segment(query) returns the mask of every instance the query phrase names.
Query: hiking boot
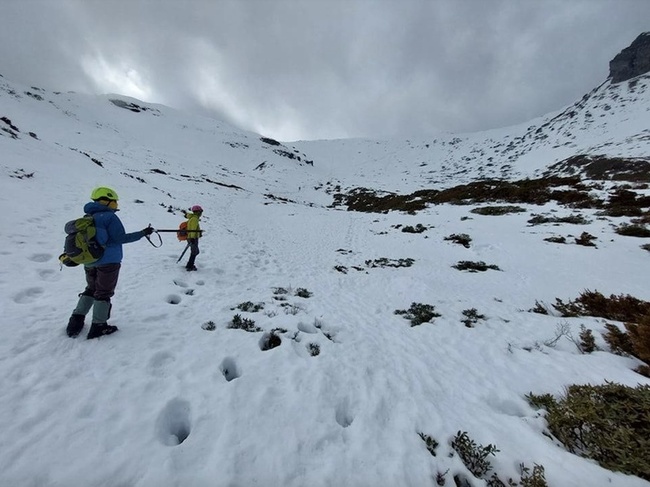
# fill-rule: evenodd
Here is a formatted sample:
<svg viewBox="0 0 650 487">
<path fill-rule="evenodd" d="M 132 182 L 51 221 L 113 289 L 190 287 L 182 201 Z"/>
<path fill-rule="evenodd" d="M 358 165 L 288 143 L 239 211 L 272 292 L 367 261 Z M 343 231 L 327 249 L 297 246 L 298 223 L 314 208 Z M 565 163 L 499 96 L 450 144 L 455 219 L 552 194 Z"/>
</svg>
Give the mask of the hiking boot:
<svg viewBox="0 0 650 487">
<path fill-rule="evenodd" d="M 92 323 L 91 327 L 87 336 L 87 339 L 91 339 L 111 334 L 119 330 L 117 327 L 112 325 L 108 325 L 107 323 Z"/>
<path fill-rule="evenodd" d="M 82 330 L 84 326 L 84 322 L 85 316 L 82 314 L 72 314 L 69 320 L 66 330 L 68 336 L 73 338 L 79 335 Z"/>
<path fill-rule="evenodd" d="M 189 271 L 196 271 L 198 270 L 196 266 L 194 265 L 190 266 L 186 266 L 186 270 Z"/>
</svg>

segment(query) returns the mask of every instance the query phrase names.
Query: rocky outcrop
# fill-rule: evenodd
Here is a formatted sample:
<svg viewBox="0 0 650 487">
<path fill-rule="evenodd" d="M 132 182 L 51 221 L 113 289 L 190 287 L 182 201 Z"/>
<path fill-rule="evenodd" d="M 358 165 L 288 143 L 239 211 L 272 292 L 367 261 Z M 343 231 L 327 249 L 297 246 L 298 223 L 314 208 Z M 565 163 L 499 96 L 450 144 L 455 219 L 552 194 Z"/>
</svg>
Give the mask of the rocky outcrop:
<svg viewBox="0 0 650 487">
<path fill-rule="evenodd" d="M 629 47 L 624 49 L 610 61 L 610 76 L 613 84 L 625 81 L 650 71 L 650 32 L 646 32 L 638 36 Z"/>
</svg>

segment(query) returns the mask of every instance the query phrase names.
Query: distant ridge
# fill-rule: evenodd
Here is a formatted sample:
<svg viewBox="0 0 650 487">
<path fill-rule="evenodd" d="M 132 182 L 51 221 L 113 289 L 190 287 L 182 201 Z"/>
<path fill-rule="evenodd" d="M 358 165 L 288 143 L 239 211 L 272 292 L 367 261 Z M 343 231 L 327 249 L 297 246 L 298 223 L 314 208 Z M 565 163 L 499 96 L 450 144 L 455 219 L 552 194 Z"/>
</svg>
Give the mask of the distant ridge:
<svg viewBox="0 0 650 487">
<path fill-rule="evenodd" d="M 631 45 L 624 49 L 610 61 L 610 76 L 613 83 L 618 83 L 646 73 L 650 71 L 650 32 L 646 32 L 641 34 L 633 41 Z"/>
</svg>

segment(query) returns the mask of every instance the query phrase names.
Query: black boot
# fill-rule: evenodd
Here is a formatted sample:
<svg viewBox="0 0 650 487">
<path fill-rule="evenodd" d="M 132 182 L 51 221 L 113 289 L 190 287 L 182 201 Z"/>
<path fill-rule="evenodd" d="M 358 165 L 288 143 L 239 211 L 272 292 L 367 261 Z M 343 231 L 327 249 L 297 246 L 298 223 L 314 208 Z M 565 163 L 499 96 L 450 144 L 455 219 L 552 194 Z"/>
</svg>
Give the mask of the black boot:
<svg viewBox="0 0 650 487">
<path fill-rule="evenodd" d="M 112 325 L 108 325 L 107 323 L 92 323 L 91 327 L 87 336 L 87 339 L 91 339 L 111 334 L 119 330 L 117 327 Z"/>
<path fill-rule="evenodd" d="M 72 314 L 69 320 L 66 330 L 68 336 L 73 338 L 79 335 L 82 330 L 84 326 L 84 322 L 85 316 L 81 314 Z"/>
</svg>

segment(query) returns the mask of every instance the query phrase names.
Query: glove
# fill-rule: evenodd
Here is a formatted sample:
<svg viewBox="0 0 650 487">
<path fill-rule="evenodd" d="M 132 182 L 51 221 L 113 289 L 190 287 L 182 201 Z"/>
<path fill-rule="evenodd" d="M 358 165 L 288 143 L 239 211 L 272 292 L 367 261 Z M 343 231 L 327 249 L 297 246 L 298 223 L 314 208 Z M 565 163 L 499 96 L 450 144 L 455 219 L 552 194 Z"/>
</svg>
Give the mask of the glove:
<svg viewBox="0 0 650 487">
<path fill-rule="evenodd" d="M 148 226 L 142 230 L 142 232 L 144 235 L 145 236 L 149 236 L 154 230 L 154 228 L 150 226 Z"/>
</svg>

